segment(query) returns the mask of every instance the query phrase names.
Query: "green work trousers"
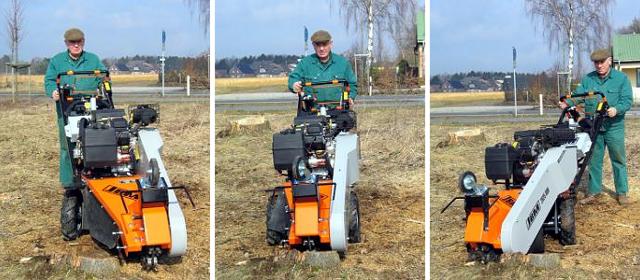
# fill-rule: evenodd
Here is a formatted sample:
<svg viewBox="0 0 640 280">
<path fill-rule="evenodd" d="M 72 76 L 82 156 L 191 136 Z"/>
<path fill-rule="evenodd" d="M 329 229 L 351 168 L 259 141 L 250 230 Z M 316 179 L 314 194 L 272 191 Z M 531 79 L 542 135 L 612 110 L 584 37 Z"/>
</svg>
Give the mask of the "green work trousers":
<svg viewBox="0 0 640 280">
<path fill-rule="evenodd" d="M 59 177 L 61 185 L 65 189 L 72 189 L 77 187 L 77 183 L 74 179 L 74 173 L 71 159 L 69 149 L 73 149 L 74 145 L 68 141 L 65 133 L 63 116 L 60 110 L 59 106 L 56 106 L 57 116 L 57 122 L 59 142 L 60 146 Z"/>
<path fill-rule="evenodd" d="M 611 127 L 603 132 L 599 132 L 594 148 L 589 170 L 590 179 L 589 184 L 589 194 L 599 194 L 602 190 L 602 171 L 605 147 L 607 147 L 612 165 L 616 193 L 620 195 L 628 193 L 628 186 L 625 149 L 624 136 L 624 121 L 617 126 Z"/>
</svg>

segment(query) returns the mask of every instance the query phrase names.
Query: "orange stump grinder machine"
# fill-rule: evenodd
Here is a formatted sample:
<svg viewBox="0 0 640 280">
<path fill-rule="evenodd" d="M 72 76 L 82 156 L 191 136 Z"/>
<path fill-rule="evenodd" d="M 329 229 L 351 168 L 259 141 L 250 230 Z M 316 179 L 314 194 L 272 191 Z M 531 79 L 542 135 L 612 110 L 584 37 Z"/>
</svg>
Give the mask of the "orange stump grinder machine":
<svg viewBox="0 0 640 280">
<path fill-rule="evenodd" d="M 359 140 L 356 131 L 356 113 L 349 108 L 349 85 L 343 79 L 323 82 L 303 82 L 303 87 L 312 92 L 299 96 L 297 115 L 294 119 L 292 127 L 273 135 L 272 151 L 275 170 L 287 178 L 282 185 L 273 189 L 267 205 L 266 238 L 269 245 L 287 244 L 293 248 L 313 250 L 318 249 L 326 249 L 335 250 L 344 257 L 347 250 L 347 244 L 360 242 L 360 229 L 358 200 L 353 188 L 359 177 Z M 317 89 L 322 87 L 342 87 L 340 102 L 317 103 Z"/>
<path fill-rule="evenodd" d="M 596 114 L 591 118 L 582 118 L 575 107 L 568 107 L 563 110 L 557 124 L 543 127 L 537 130 L 518 131 L 514 133 L 514 141 L 510 143 L 500 143 L 485 149 L 485 169 L 487 178 L 495 184 L 501 184 L 506 187 L 495 194 L 489 194 L 490 189 L 485 185 L 477 184 L 475 175 L 468 171 L 460 175 L 459 186 L 464 196 L 455 198 L 444 207 L 442 214 L 456 199 L 463 199 L 466 216 L 466 226 L 464 239 L 470 260 L 484 262 L 497 261 L 502 252 L 539 253 L 544 252 L 544 234 L 550 235 L 558 239 L 562 245 L 575 244 L 575 220 L 574 211 L 577 187 L 591 158 L 592 146 L 607 115 L 608 105 L 604 94 L 591 92 L 575 94 L 560 98 L 594 98 L 598 95 L 602 97 L 598 103 Z"/>
<path fill-rule="evenodd" d="M 148 126 L 157 121 L 159 113 L 157 105 L 143 105 L 131 106 L 128 111 L 128 121 L 125 117 L 125 110 L 114 108 L 108 71 L 94 71 L 62 72 L 57 75 L 57 85 L 60 99 L 57 103 L 58 108 L 63 114 L 69 154 L 77 183 L 77 189 L 65 191 L 61 212 L 61 230 L 65 240 L 73 240 L 86 231 L 100 244 L 110 250 L 116 250 L 121 261 L 133 254 L 140 257 L 144 269 L 155 269 L 160 256 L 180 257 L 186 252 L 187 236 L 185 219 L 173 189 L 184 189 L 193 205 L 190 195 L 184 187 L 173 187 L 160 155 L 163 144 L 158 129 Z M 64 75 L 91 76 L 95 79 L 102 78 L 96 91 L 91 93 L 78 93 L 69 84 L 61 85 L 60 80 Z"/>
</svg>

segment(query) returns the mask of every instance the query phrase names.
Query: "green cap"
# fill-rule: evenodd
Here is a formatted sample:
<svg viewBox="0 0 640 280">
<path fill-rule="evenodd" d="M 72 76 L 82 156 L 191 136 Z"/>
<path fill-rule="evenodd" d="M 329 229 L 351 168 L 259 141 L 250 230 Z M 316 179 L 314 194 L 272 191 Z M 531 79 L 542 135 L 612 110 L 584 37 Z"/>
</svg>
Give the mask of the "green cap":
<svg viewBox="0 0 640 280">
<path fill-rule="evenodd" d="M 70 28 L 72 29 L 68 29 L 64 34 L 64 37 L 65 41 L 76 41 L 84 39 L 84 34 L 80 29 L 76 28 Z"/>
<path fill-rule="evenodd" d="M 602 49 L 598 49 L 592 52 L 590 57 L 592 61 L 601 61 L 606 59 L 607 58 L 612 56 L 610 48 L 604 48 Z"/>
<path fill-rule="evenodd" d="M 314 43 L 321 42 L 326 42 L 331 40 L 331 36 L 327 31 L 323 30 L 318 30 L 320 31 L 316 31 L 311 37 L 311 41 Z"/>
</svg>

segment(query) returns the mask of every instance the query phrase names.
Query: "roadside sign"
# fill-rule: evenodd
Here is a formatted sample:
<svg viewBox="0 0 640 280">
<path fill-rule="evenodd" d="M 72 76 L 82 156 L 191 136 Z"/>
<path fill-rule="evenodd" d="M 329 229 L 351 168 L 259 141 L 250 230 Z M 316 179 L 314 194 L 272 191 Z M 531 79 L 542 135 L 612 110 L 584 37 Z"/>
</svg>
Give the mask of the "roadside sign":
<svg viewBox="0 0 640 280">
<path fill-rule="evenodd" d="M 306 26 L 304 26 L 304 41 L 307 42 L 308 40 L 308 30 Z"/>
</svg>

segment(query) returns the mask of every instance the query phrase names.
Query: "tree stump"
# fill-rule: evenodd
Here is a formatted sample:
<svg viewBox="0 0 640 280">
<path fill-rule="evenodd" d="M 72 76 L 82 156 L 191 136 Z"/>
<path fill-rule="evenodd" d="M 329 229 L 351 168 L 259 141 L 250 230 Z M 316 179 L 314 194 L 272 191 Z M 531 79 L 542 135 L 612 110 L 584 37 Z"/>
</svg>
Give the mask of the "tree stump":
<svg viewBox="0 0 640 280">
<path fill-rule="evenodd" d="M 457 144 L 473 142 L 485 140 L 484 132 L 480 129 L 476 128 L 477 129 L 466 129 L 448 133 L 448 136 L 446 140 L 440 142 L 435 146 L 438 148 L 443 148 L 452 145 L 457 145 Z"/>
<path fill-rule="evenodd" d="M 520 253 L 504 253 L 501 258 L 501 263 L 506 264 L 517 265 L 529 265 L 534 267 L 545 268 L 556 268 L 560 266 L 561 259 L 559 254 L 555 253 L 533 254 L 529 254 L 525 255 Z"/>
<path fill-rule="evenodd" d="M 263 116 L 252 116 L 228 122 L 224 129 L 217 133 L 217 137 L 221 138 L 235 135 L 244 134 L 255 133 L 260 132 L 271 129 L 270 124 Z"/>
<path fill-rule="evenodd" d="M 340 264 L 340 259 L 339 254 L 335 251 L 304 251 L 303 254 L 303 262 L 310 266 L 314 267 L 329 268 L 337 268 Z"/>
</svg>

